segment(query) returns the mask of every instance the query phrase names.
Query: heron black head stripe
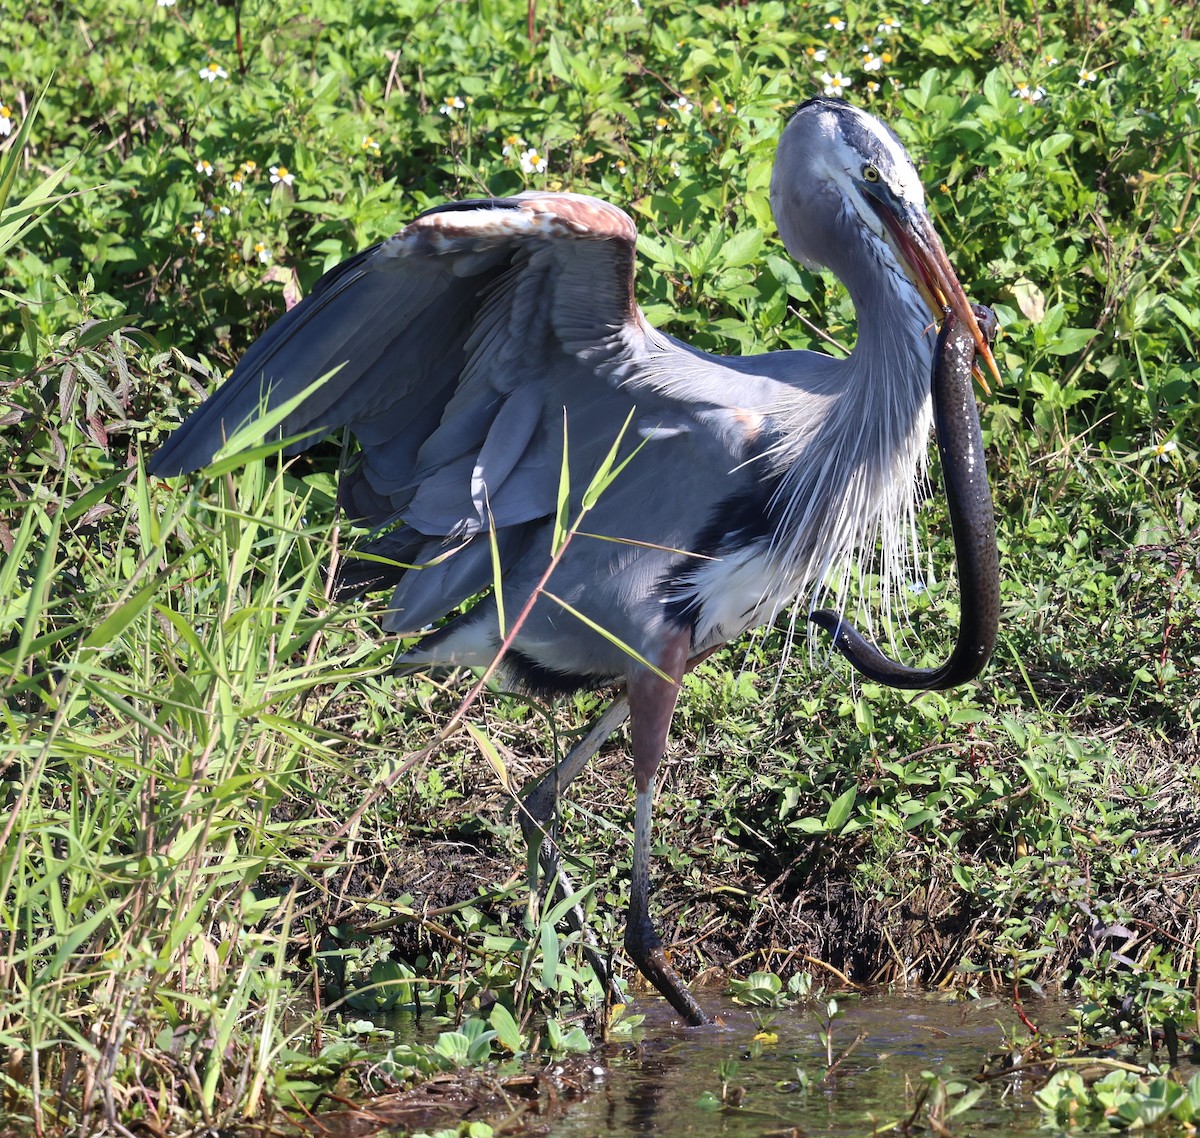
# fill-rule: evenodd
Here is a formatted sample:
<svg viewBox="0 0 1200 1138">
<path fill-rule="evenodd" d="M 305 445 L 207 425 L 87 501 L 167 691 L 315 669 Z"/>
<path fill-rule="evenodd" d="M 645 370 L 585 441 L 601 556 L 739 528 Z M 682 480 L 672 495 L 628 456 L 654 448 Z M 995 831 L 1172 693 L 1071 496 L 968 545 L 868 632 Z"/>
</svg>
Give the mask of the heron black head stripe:
<svg viewBox="0 0 1200 1138">
<path fill-rule="evenodd" d="M 836 116 L 841 134 L 848 145 L 857 152 L 868 155 L 878 155 L 877 160 L 893 166 L 906 158 L 906 151 L 898 136 L 888 125 L 866 114 L 845 100 L 819 96 L 801 102 L 791 118 L 810 108 L 821 110 Z"/>
</svg>

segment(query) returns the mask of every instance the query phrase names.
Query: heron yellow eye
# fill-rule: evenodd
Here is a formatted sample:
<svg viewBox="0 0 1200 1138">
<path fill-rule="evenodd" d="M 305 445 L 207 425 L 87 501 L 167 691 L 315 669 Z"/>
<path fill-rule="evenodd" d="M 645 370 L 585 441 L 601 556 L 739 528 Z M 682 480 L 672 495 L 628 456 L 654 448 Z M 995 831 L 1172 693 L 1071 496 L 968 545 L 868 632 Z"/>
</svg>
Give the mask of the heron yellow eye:
<svg viewBox="0 0 1200 1138">
<path fill-rule="evenodd" d="M 880 181 L 880 175 L 878 170 L 874 165 L 868 164 L 862 169 L 862 176 L 865 181 L 874 183 Z"/>
</svg>

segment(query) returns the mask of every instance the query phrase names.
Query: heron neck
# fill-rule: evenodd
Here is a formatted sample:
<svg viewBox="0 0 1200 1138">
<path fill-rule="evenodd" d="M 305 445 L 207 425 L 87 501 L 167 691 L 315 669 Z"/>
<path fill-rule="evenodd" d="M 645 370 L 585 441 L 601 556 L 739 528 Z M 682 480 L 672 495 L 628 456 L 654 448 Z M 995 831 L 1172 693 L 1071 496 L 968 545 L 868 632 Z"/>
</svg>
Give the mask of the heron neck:
<svg viewBox="0 0 1200 1138">
<path fill-rule="evenodd" d="M 931 419 L 930 378 L 936 333 L 921 297 L 896 270 L 865 257 L 859 266 L 839 266 L 841 280 L 870 282 L 851 292 L 858 316 L 858 339 L 849 357 L 826 364 L 828 403 L 820 415 L 798 403 L 795 416 L 781 416 L 784 437 L 794 440 L 777 451 L 787 465 L 774 499 L 778 521 L 772 544 L 790 579 L 813 591 L 815 604 L 846 580 L 844 567 L 856 561 L 865 569 L 871 565 L 881 578 L 881 601 L 885 614 L 903 587 L 915 544 L 916 487 L 925 465 Z"/>
<path fill-rule="evenodd" d="M 903 392 L 918 404 L 923 404 L 928 393 L 937 329 L 926 304 L 913 286 L 896 271 L 880 273 L 876 266 L 870 287 L 850 290 L 857 316 L 858 334 L 854 348 L 844 365 L 847 391 L 856 391 L 865 398 L 875 400 L 886 392 L 893 400 Z M 856 279 L 852 274 L 843 279 Z"/>
</svg>

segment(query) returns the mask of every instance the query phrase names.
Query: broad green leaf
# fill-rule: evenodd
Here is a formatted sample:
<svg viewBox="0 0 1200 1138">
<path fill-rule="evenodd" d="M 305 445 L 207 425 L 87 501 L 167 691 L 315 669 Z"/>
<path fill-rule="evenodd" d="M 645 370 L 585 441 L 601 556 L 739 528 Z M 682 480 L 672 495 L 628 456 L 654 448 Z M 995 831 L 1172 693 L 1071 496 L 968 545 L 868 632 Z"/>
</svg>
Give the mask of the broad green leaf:
<svg viewBox="0 0 1200 1138">
<path fill-rule="evenodd" d="M 489 1023 L 496 1033 L 496 1038 L 502 1047 L 513 1055 L 521 1054 L 525 1049 L 525 1042 L 518 1025 L 511 1012 L 502 1004 L 496 1002 L 489 1015 Z"/>
<path fill-rule="evenodd" d="M 727 267 L 734 267 L 747 264 L 757 259 L 764 242 L 764 235 L 760 229 L 742 229 L 722 245 L 720 251 L 721 262 Z"/>
<path fill-rule="evenodd" d="M 1063 328 L 1046 344 L 1046 351 L 1056 355 L 1064 355 L 1077 353 L 1089 344 L 1098 334 L 1095 329 L 1076 328 Z"/>
<path fill-rule="evenodd" d="M 838 833 L 850 818 L 857 800 L 858 790 L 857 786 L 851 786 L 830 805 L 825 821 L 825 826 L 830 833 Z"/>
</svg>

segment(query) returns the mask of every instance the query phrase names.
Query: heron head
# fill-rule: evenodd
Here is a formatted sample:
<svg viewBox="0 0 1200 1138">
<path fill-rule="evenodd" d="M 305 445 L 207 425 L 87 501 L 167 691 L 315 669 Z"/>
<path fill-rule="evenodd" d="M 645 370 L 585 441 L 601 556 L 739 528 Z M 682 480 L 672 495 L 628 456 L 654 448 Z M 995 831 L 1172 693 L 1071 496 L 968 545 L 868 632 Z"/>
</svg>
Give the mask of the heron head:
<svg viewBox="0 0 1200 1138">
<path fill-rule="evenodd" d="M 951 311 L 973 332 L 980 357 L 999 383 L 997 367 L 929 216 L 923 186 L 913 162 L 894 132 L 879 120 L 840 99 L 814 98 L 802 104 L 782 132 L 771 182 L 771 202 L 783 244 L 796 259 L 809 266 L 831 268 L 847 286 L 858 303 L 874 303 L 887 296 L 917 294 L 935 322 Z"/>
</svg>

